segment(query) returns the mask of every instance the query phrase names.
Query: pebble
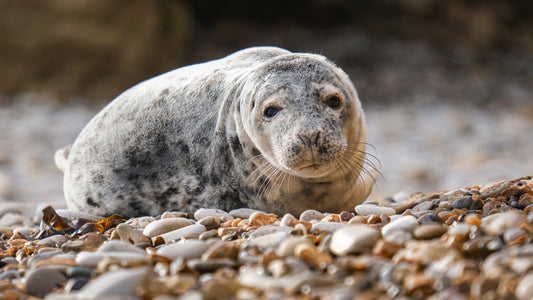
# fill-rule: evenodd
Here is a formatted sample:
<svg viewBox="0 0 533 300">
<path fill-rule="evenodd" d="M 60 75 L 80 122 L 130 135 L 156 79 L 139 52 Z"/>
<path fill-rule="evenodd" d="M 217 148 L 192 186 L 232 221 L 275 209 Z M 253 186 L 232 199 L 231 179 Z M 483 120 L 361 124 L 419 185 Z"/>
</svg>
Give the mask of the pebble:
<svg viewBox="0 0 533 300">
<path fill-rule="evenodd" d="M 517 295 L 519 299 L 532 299 L 533 297 L 533 272 L 530 272 L 521 278 L 516 288 L 516 295 Z"/>
<path fill-rule="evenodd" d="M 489 234 L 498 235 L 504 234 L 506 230 L 514 227 L 518 227 L 520 224 L 526 222 L 527 216 L 523 211 L 517 210 L 513 210 L 508 212 L 500 213 L 488 216 L 482 219 L 480 228 Z"/>
<path fill-rule="evenodd" d="M 346 255 L 350 253 L 360 253 L 372 249 L 377 241 L 381 238 L 381 234 L 379 230 L 375 228 L 360 224 L 355 224 L 344 227 L 338 230 L 333 233 L 330 243 L 329 248 L 331 252 L 337 255 Z"/>
<path fill-rule="evenodd" d="M 276 251 L 276 254 L 280 257 L 285 257 L 294 256 L 294 248 L 300 244 L 313 244 L 313 243 L 309 238 L 304 236 L 305 237 L 289 237 L 281 242 L 279 246 Z"/>
<path fill-rule="evenodd" d="M 413 234 L 415 238 L 420 239 L 430 239 L 439 237 L 446 233 L 448 229 L 444 226 L 439 224 L 433 224 L 429 223 L 431 224 L 424 224 L 419 226 L 415 228 Z"/>
<path fill-rule="evenodd" d="M 21 214 L 17 213 L 8 212 L 3 214 L 0 218 L 0 227 L 9 227 L 15 225 L 21 225 L 24 223 L 25 219 Z"/>
<path fill-rule="evenodd" d="M 360 204 L 355 207 L 355 212 L 359 215 L 364 216 L 375 215 L 379 215 L 383 214 L 388 215 L 392 215 L 396 213 L 395 209 L 394 209 L 390 207 L 385 207 L 376 205 L 368 204 Z"/>
<path fill-rule="evenodd" d="M 196 210 L 194 214 L 194 218 L 197 220 L 203 219 L 203 218 L 208 216 L 212 216 L 222 221 L 234 219 L 234 217 L 227 212 L 219 209 L 199 208 L 201 209 Z"/>
<path fill-rule="evenodd" d="M 99 262 L 106 258 L 113 258 L 126 263 L 133 261 L 149 261 L 146 255 L 142 253 L 134 252 L 119 251 L 99 252 L 86 252 L 84 251 L 79 253 L 76 257 L 76 263 L 80 266 L 91 268 L 96 268 Z"/>
<path fill-rule="evenodd" d="M 184 218 L 165 218 L 167 219 L 156 220 L 148 224 L 144 229 L 142 233 L 149 238 L 153 238 L 159 235 L 161 235 L 169 232 L 175 230 L 194 224 L 194 221 Z"/>
<path fill-rule="evenodd" d="M 118 297 L 127 299 L 129 297 L 136 299 L 138 297 L 136 293 L 138 286 L 141 286 L 144 281 L 147 281 L 147 277 L 150 276 L 150 272 L 148 268 L 134 268 L 132 269 L 123 269 L 121 270 L 108 272 L 96 278 L 88 283 L 76 294 L 78 298 L 85 299 L 87 298 L 92 299 L 108 299 L 112 297 Z"/>
<path fill-rule="evenodd" d="M 310 222 L 314 220 L 318 221 L 322 219 L 324 216 L 324 214 L 318 211 L 310 209 L 311 210 L 306 210 L 300 214 L 299 220 L 302 221 L 306 222 Z"/>
<path fill-rule="evenodd" d="M 229 213 L 232 217 L 237 218 L 243 219 L 247 219 L 253 214 L 251 213 L 256 213 L 256 212 L 265 214 L 265 212 L 253 209 L 247 208 L 239 208 L 237 209 L 231 210 Z"/>
<path fill-rule="evenodd" d="M 355 213 L 346 211 L 336 214 L 307 210 L 297 218 L 289 214 L 281 216 L 250 209 L 239 209 L 228 213 L 219 210 L 199 209 L 194 215 L 184 212 L 166 212 L 160 216 L 140 217 L 118 222 L 100 232 L 95 231 L 109 225 L 96 218 L 90 221 L 86 215 L 69 212 L 64 215 L 68 224 L 86 223 L 92 225 L 72 234 L 57 234 L 56 223 L 38 225 L 39 219 L 7 208 L 3 214 L 21 215 L 20 221 L 0 228 L 0 295 L 6 299 L 23 299 L 44 298 L 48 300 L 100 298 L 109 299 L 178 299 L 191 296 L 201 299 L 213 299 L 223 297 L 241 299 L 269 298 L 350 299 L 411 299 L 530 299 L 533 295 L 533 206 L 531 202 L 533 183 L 532 179 L 524 178 L 483 187 L 473 186 L 449 192 L 414 193 L 399 204 L 387 199 L 357 206 Z"/>
<path fill-rule="evenodd" d="M 405 215 L 407 216 L 402 216 L 389 223 L 382 228 L 382 233 L 383 237 L 387 240 L 393 241 L 398 240 L 398 237 L 404 234 L 411 234 L 418 225 L 418 221 L 415 217 L 410 215 Z"/>
<path fill-rule="evenodd" d="M 473 203 L 472 198 L 472 196 L 465 196 L 453 201 L 451 207 L 453 209 L 465 209 L 469 208 L 472 204 Z"/>
<path fill-rule="evenodd" d="M 67 279 L 64 273 L 66 268 L 65 266 L 58 266 L 52 265 L 50 266 L 45 266 L 38 268 L 32 270 L 26 273 L 24 277 L 24 288 L 26 292 L 30 295 L 37 297 L 43 297 L 47 294 L 53 292 L 57 288 L 59 283 L 66 281 Z"/>
<path fill-rule="evenodd" d="M 171 231 L 161 235 L 159 235 L 166 243 L 170 242 L 174 240 L 178 240 L 190 234 L 192 234 L 196 233 L 200 234 L 206 231 L 206 227 L 204 225 L 198 224 L 194 224 Z"/>
<path fill-rule="evenodd" d="M 314 224 L 309 232 L 313 234 L 318 235 L 325 233 L 332 233 L 341 228 L 345 227 L 346 225 L 341 223 L 333 222 L 319 222 L 321 223 L 316 223 Z"/>
<path fill-rule="evenodd" d="M 139 248 L 134 246 L 128 242 L 126 242 L 119 240 L 110 240 L 101 244 L 97 251 L 101 253 L 106 252 L 135 252 L 143 254 L 146 252 Z"/>
<path fill-rule="evenodd" d="M 251 239 L 252 242 L 259 247 L 264 249 L 269 248 L 273 248 L 277 246 L 287 238 L 291 235 L 288 232 L 284 231 L 279 231 L 281 232 L 277 232 L 264 235 L 254 238 Z"/>
<path fill-rule="evenodd" d="M 173 260 L 180 258 L 189 259 L 197 258 L 201 257 L 208 248 L 208 244 L 204 241 L 198 240 L 187 240 L 164 245 L 157 249 L 157 254 L 165 256 Z"/>
<path fill-rule="evenodd" d="M 197 224 L 200 224 L 205 226 L 206 228 L 206 230 L 210 230 L 217 229 L 221 226 L 220 220 L 215 217 L 211 216 L 207 216 L 202 219 L 198 220 Z"/>
<path fill-rule="evenodd" d="M 128 242 L 132 244 L 136 244 L 144 242 L 150 243 L 151 239 L 143 234 L 142 231 L 139 230 L 128 224 L 124 223 L 121 224 L 120 224 L 116 227 L 116 231 L 122 241 Z"/>
</svg>

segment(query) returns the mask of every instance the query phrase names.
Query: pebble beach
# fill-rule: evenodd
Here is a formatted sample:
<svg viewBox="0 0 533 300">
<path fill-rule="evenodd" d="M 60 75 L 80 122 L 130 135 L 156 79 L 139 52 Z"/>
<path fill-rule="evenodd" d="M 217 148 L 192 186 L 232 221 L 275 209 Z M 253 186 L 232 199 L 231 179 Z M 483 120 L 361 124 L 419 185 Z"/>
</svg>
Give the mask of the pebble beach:
<svg viewBox="0 0 533 300">
<path fill-rule="evenodd" d="M 388 39 L 378 42 L 365 36 L 342 31 L 335 34 L 324 34 L 324 53 L 338 53 L 339 65 L 346 68 L 358 88 L 368 124 L 369 159 L 380 171 L 380 178 L 366 202 L 344 212 L 320 212 L 311 208 L 300 215 L 280 215 L 244 208 L 227 212 L 205 207 L 194 212 L 169 211 L 160 215 L 126 219 L 116 215 L 105 219 L 67 210 L 62 193 L 62 175 L 53 164 L 53 151 L 73 142 L 83 127 L 103 106 L 80 99 L 63 102 L 43 94 L 23 93 L 0 97 L 0 280 L 1 299 L 410 299 L 533 299 L 533 191 L 531 145 L 533 140 L 532 61 L 529 53 L 496 55 L 481 59 L 462 51 Z M 299 46 L 316 52 L 314 38 Z"/>
<path fill-rule="evenodd" d="M 326 213 L 309 209 L 297 216 L 289 214 L 280 215 L 244 208 L 228 212 L 215 209 L 201 208 L 193 213 L 169 211 L 159 216 L 149 216 L 127 219 L 115 215 L 104 219 L 43 204 L 35 208 L 24 204 L 0 203 L 0 293 L 3 299 L 261 299 L 531 299 L 533 295 L 533 183 L 531 176 L 513 180 L 496 182 L 485 186 L 470 186 L 454 190 L 412 194 L 363 203 L 350 211 Z"/>
</svg>

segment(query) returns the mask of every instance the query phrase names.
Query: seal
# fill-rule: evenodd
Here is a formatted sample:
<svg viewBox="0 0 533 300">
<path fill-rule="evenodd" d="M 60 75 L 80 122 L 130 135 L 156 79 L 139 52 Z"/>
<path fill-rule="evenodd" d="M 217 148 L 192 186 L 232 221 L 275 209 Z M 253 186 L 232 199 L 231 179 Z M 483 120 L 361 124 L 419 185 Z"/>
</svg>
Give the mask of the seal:
<svg viewBox="0 0 533 300">
<path fill-rule="evenodd" d="M 348 76 L 324 56 L 305 53 L 294 53 L 276 47 L 254 47 L 239 51 L 221 59 L 176 69 L 143 82 L 125 91 L 111 102 L 88 123 L 72 145 L 58 151 L 55 156 L 58 167 L 64 171 L 64 193 L 69 209 L 101 216 L 117 213 L 125 216 L 156 215 L 168 210 L 192 211 L 200 207 L 220 208 L 228 211 L 235 208 L 248 207 L 281 214 L 286 213 L 298 214 L 307 209 L 334 212 L 351 210 L 368 196 L 375 181 L 375 170 L 366 153 L 365 119 L 357 93 Z"/>
</svg>

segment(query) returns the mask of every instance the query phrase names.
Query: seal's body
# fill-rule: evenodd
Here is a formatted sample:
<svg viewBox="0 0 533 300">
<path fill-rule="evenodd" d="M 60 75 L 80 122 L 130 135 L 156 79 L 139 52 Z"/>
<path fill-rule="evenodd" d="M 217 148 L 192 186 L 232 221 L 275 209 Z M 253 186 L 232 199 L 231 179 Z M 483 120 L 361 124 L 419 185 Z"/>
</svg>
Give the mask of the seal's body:
<svg viewBox="0 0 533 300">
<path fill-rule="evenodd" d="M 191 211 L 200 207 L 212 207 L 227 210 L 242 207 L 249 207 L 282 214 L 287 212 L 297 214 L 306 209 L 335 212 L 350 210 L 367 197 L 375 179 L 365 171 L 365 120 L 355 89 L 345 73 L 321 55 L 294 53 L 274 47 L 259 47 L 242 50 L 222 59 L 177 69 L 141 83 L 124 92 L 97 114 L 82 131 L 70 149 L 65 148 L 56 153 L 56 162 L 64 171 L 64 192 L 69 208 L 97 215 L 121 214 L 126 216 L 155 215 L 167 210 Z"/>
</svg>

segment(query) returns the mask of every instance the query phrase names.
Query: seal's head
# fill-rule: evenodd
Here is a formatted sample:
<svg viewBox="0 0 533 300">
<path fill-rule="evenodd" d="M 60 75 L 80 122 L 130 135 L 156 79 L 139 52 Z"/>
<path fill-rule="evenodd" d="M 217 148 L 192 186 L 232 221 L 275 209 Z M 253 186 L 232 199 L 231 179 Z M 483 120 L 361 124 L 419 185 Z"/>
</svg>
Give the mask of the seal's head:
<svg viewBox="0 0 533 300">
<path fill-rule="evenodd" d="M 331 181 L 351 173 L 355 174 L 353 179 L 357 179 L 363 165 L 365 144 L 364 118 L 356 91 L 348 77 L 342 70 L 322 56 L 310 54 L 290 54 L 277 57 L 260 66 L 245 83 L 240 102 L 242 125 L 246 134 L 258 151 L 250 154 L 263 158 L 256 161 L 262 175 L 275 174 L 281 172 L 309 181 L 318 182 Z"/>
</svg>

